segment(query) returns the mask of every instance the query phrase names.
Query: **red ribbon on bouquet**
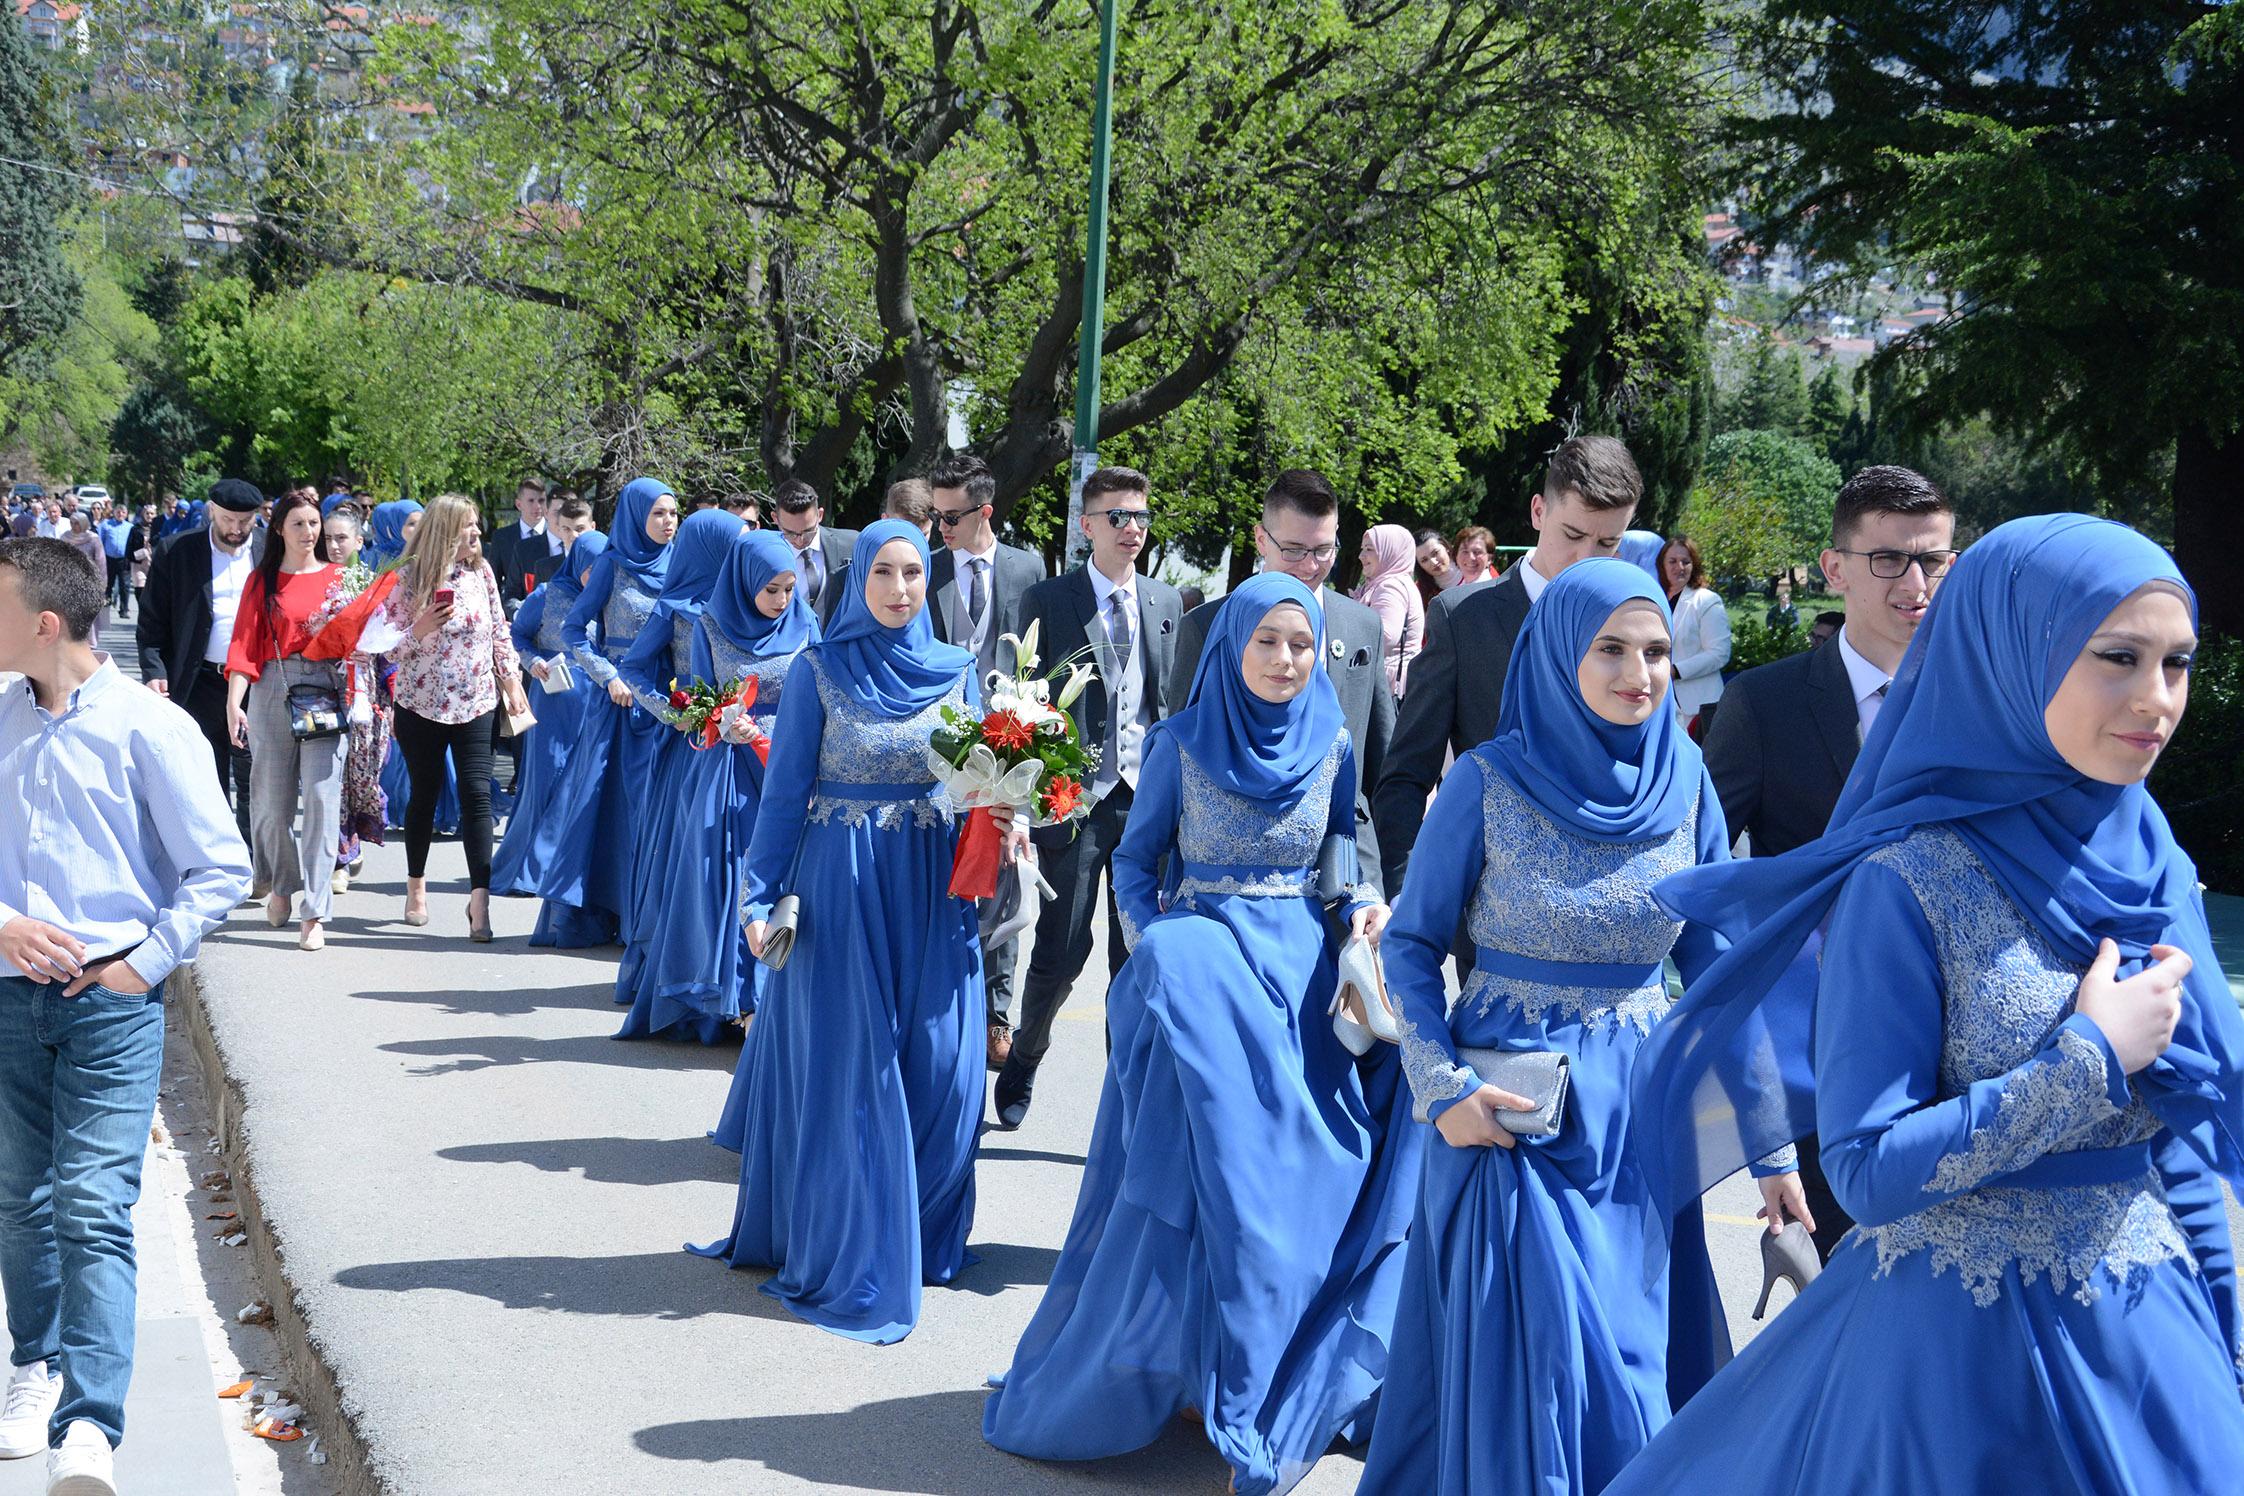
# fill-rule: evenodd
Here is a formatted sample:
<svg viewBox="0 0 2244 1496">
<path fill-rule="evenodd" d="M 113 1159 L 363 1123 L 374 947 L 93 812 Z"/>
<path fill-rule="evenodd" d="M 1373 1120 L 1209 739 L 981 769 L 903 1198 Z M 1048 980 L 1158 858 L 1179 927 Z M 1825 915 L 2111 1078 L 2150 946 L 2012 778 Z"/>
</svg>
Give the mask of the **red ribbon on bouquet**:
<svg viewBox="0 0 2244 1496">
<path fill-rule="evenodd" d="M 1006 838 L 994 820 L 988 808 L 976 808 L 969 812 L 959 837 L 954 856 L 954 872 L 948 889 L 951 896 L 971 900 L 991 898 L 996 894 Z"/>
</svg>

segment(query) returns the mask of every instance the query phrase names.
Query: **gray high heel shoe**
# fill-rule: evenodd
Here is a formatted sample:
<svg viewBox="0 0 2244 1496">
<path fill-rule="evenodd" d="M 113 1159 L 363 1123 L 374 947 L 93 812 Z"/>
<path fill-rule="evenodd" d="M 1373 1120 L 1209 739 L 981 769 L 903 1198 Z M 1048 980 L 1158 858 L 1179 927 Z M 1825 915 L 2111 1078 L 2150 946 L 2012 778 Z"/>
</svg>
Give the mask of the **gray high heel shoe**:
<svg viewBox="0 0 2244 1496">
<path fill-rule="evenodd" d="M 1790 1283 L 1796 1296 L 1820 1274 L 1821 1264 L 1812 1236 L 1800 1221 L 1789 1221 L 1778 1233 L 1762 1232 L 1760 1240 L 1764 1279 L 1759 1299 L 1750 1317 L 1756 1321 L 1762 1320 L 1775 1284 L 1781 1279 Z"/>
</svg>

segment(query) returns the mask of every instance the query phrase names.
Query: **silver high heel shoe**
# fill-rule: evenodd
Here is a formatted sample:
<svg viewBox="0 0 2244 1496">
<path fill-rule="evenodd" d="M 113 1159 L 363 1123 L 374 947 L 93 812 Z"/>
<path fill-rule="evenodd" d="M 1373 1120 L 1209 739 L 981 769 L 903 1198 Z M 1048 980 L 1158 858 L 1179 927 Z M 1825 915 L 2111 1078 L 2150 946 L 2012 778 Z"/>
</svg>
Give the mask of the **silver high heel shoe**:
<svg viewBox="0 0 2244 1496">
<path fill-rule="evenodd" d="M 1780 1279 L 1790 1283 L 1796 1296 L 1820 1274 L 1821 1264 L 1812 1236 L 1800 1221 L 1789 1221 L 1778 1233 L 1762 1232 L 1760 1239 L 1764 1278 L 1760 1296 L 1751 1316 L 1756 1322 L 1763 1318 L 1774 1286 Z"/>
<path fill-rule="evenodd" d="M 1360 1057 L 1370 1052 L 1379 1041 L 1401 1044 L 1400 1020 L 1390 1005 L 1378 950 L 1363 940 L 1350 939 L 1339 954 L 1337 988 L 1329 1008 L 1336 1036 L 1350 1053 Z M 1351 1008 L 1364 1014 L 1359 1022 Z"/>
</svg>

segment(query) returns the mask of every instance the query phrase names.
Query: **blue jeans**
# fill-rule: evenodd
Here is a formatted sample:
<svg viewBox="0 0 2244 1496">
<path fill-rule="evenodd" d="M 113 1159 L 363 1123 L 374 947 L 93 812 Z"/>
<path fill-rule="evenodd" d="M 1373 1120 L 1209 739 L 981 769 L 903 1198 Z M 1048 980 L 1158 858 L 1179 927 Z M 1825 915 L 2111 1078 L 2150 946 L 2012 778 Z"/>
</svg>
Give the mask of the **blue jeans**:
<svg viewBox="0 0 2244 1496">
<path fill-rule="evenodd" d="M 132 1372 L 136 1306 L 136 1276 L 132 1219 L 159 1084 L 164 1032 L 162 986 L 133 997 L 96 986 L 65 999 L 62 985 L 0 975 L 0 1276 L 15 1367 L 42 1360 L 63 1373 L 64 1389 L 51 1426 L 51 1442 L 74 1420 L 91 1420 L 116 1446 L 123 1436 L 123 1407 Z"/>
</svg>

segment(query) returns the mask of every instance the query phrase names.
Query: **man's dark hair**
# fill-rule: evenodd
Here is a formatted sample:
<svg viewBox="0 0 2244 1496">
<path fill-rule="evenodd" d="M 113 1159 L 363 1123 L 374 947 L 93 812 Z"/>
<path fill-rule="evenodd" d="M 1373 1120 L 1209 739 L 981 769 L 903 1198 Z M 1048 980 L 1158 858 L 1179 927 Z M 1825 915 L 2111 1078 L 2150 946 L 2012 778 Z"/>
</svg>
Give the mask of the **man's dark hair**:
<svg viewBox="0 0 2244 1496">
<path fill-rule="evenodd" d="M 1126 493 L 1150 496 L 1150 479 L 1140 471 L 1120 465 L 1098 468 L 1086 478 L 1082 492 L 1083 503 L 1087 506 L 1095 499 L 1114 493 Z"/>
<path fill-rule="evenodd" d="M 933 504 L 931 492 L 933 481 L 908 478 L 889 485 L 884 494 L 883 517 L 903 520 L 925 528 L 932 522 Z"/>
<path fill-rule="evenodd" d="M 798 516 L 822 505 L 817 491 L 805 481 L 791 478 L 778 484 L 773 491 L 772 500 L 775 509 Z"/>
<path fill-rule="evenodd" d="M 1642 477 L 1625 444 L 1611 436 L 1585 435 L 1568 438 L 1553 452 L 1546 468 L 1541 493 L 1546 502 L 1555 502 L 1565 494 L 1574 494 L 1591 510 L 1634 509 L 1641 501 L 1643 489 Z"/>
<path fill-rule="evenodd" d="M 75 642 L 88 642 L 106 598 L 105 580 L 97 580 L 83 555 L 64 540 L 32 537 L 0 541 L 0 569 L 14 570 L 24 602 L 34 612 L 53 612 L 61 619 L 67 636 Z"/>
<path fill-rule="evenodd" d="M 926 483 L 932 489 L 962 489 L 970 505 L 977 507 L 994 504 L 997 490 L 996 480 L 983 459 L 970 453 L 955 453 L 938 462 L 927 476 Z"/>
<path fill-rule="evenodd" d="M 722 507 L 729 512 L 736 514 L 760 508 L 757 496 L 745 491 L 734 491 L 727 494 L 722 501 Z"/>
<path fill-rule="evenodd" d="M 1290 510 L 1314 519 L 1322 519 L 1338 513 L 1338 498 L 1330 484 L 1318 471 L 1307 469 L 1286 469 L 1277 474 L 1264 495 L 1262 509 L 1265 516 L 1284 510 Z"/>
<path fill-rule="evenodd" d="M 542 499 L 547 493 L 547 488 L 542 479 L 532 476 L 520 480 L 517 487 L 518 494 L 525 492 L 533 492 Z"/>
<path fill-rule="evenodd" d="M 1871 514 L 1929 515 L 1954 512 L 1947 495 L 1931 479 L 1911 469 L 1896 465 L 1872 465 L 1859 470 L 1842 485 L 1835 499 L 1832 532 L 1835 547 L 1850 541 L 1859 524 Z"/>
<path fill-rule="evenodd" d="M 573 521 L 590 518 L 593 512 L 592 505 L 572 491 L 564 491 L 555 502 L 554 508 L 561 518 Z"/>
<path fill-rule="evenodd" d="M 718 509 L 722 502 L 720 496 L 711 491 L 703 490 L 696 493 L 690 505 L 694 512 Z"/>
</svg>

